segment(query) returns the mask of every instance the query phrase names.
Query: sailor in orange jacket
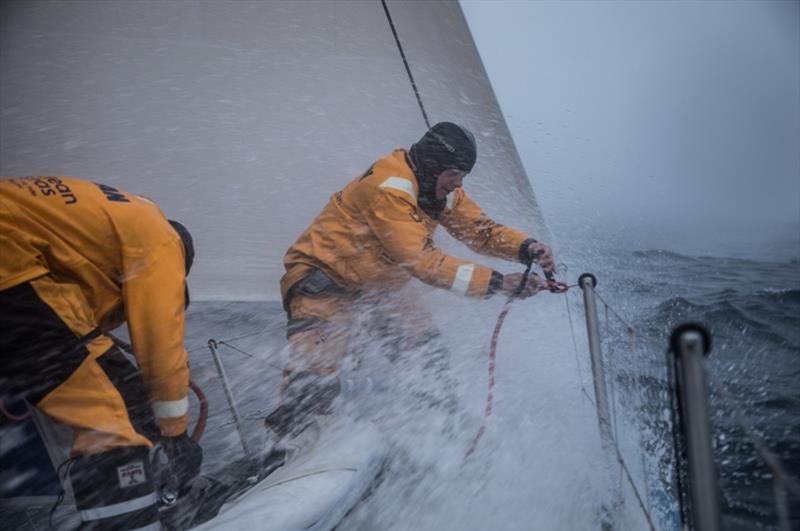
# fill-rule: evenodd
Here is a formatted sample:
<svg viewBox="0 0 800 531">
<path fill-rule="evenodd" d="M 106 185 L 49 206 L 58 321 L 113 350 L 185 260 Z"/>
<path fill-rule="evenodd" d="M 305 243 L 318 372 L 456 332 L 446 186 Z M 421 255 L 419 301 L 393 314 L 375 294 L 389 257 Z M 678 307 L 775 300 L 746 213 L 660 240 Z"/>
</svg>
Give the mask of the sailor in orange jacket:
<svg viewBox="0 0 800 531">
<path fill-rule="evenodd" d="M 267 426 L 281 438 L 312 409 L 324 412 L 338 393 L 336 378 L 323 378 L 335 374 L 347 352 L 353 302 L 366 292 L 400 287 L 413 276 L 428 284 L 467 296 L 484 297 L 497 293 L 512 294 L 522 281 L 522 273 L 502 275 L 488 267 L 445 254 L 433 244 L 433 234 L 439 224 L 474 251 L 486 255 L 527 263 L 535 260 L 548 272 L 555 270 L 551 249 L 522 232 L 493 222 L 461 188 L 463 178 L 471 171 L 477 157 L 474 136 L 466 129 L 453 123 L 443 122 L 435 125 L 408 151 L 400 149 L 374 163 L 368 170 L 334 195 L 315 220 L 289 249 L 284 260 L 286 272 L 281 281 L 281 291 L 288 318 L 287 333 L 292 351 L 284 375 L 284 398 L 281 404 L 267 419 Z M 520 297 L 535 295 L 542 281 L 532 274 Z"/>
<path fill-rule="evenodd" d="M 28 177 L 0 179 L 0 396 L 21 396 L 58 422 L 73 429 L 71 481 L 84 526 L 93 529 L 133 529 L 159 525 L 149 451 L 155 442 L 160 442 L 181 482 L 198 473 L 203 451 L 187 435 L 189 361 L 183 344 L 185 306 L 188 302 L 185 280 L 194 257 L 191 236 L 180 223 L 168 221 L 153 201 L 104 185 L 68 177 Z M 138 369 L 130 363 L 105 333 L 127 321 Z"/>
</svg>

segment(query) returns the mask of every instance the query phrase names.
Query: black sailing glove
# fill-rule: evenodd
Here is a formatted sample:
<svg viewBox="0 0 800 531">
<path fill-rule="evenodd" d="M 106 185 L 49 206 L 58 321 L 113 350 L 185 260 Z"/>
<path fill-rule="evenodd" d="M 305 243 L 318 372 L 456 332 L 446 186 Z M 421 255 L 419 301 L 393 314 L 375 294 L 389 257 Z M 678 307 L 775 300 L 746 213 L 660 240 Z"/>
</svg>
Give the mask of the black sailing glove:
<svg viewBox="0 0 800 531">
<path fill-rule="evenodd" d="M 551 248 L 547 245 L 543 244 L 532 238 L 528 238 L 522 243 L 519 250 L 519 256 L 520 262 L 528 266 L 534 263 L 538 263 L 550 281 L 555 272 L 555 263 Z"/>
<path fill-rule="evenodd" d="M 177 481 L 179 486 L 183 486 L 199 474 L 203 458 L 203 452 L 201 446 L 185 432 L 175 437 L 162 437 L 161 444 L 169 460 L 169 466 L 172 474 Z"/>
</svg>

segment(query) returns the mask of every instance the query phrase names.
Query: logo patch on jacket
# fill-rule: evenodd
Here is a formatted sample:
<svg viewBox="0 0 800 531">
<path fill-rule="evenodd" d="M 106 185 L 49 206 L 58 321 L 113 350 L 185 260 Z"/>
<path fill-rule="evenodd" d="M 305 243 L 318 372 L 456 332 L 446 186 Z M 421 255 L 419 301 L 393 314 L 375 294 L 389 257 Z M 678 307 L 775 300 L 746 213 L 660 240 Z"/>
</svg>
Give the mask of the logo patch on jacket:
<svg viewBox="0 0 800 531">
<path fill-rule="evenodd" d="M 117 471 L 119 480 L 120 487 L 124 488 L 137 485 L 146 482 L 146 476 L 144 466 L 142 461 L 137 461 L 123 466 L 117 467 Z"/>
<path fill-rule="evenodd" d="M 109 201 L 118 202 L 130 202 L 128 198 L 119 190 L 111 186 L 105 185 L 98 183 L 94 183 L 100 188 Z"/>
</svg>

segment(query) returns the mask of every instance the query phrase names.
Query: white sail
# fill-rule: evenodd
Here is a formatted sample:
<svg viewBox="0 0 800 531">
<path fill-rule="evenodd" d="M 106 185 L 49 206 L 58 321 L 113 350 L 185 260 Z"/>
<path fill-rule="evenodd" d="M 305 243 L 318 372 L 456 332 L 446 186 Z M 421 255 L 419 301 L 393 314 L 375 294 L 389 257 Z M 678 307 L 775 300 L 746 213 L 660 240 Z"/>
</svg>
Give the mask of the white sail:
<svg viewBox="0 0 800 531">
<path fill-rule="evenodd" d="M 0 175 L 77 175 L 155 198 L 168 216 L 183 221 L 193 233 L 198 253 L 191 281 L 193 299 L 277 299 L 283 253 L 321 208 L 330 195 L 382 155 L 415 142 L 427 129 L 384 9 L 380 1 L 230 2 L 60 0 L 5 2 L 0 20 L 0 75 L 2 79 L 0 134 Z M 492 216 L 540 233 L 545 229 L 530 186 L 457 2 L 389 2 L 388 7 L 431 122 L 448 120 L 465 124 L 477 134 L 479 161 L 465 188 L 479 200 L 493 204 Z"/>
</svg>

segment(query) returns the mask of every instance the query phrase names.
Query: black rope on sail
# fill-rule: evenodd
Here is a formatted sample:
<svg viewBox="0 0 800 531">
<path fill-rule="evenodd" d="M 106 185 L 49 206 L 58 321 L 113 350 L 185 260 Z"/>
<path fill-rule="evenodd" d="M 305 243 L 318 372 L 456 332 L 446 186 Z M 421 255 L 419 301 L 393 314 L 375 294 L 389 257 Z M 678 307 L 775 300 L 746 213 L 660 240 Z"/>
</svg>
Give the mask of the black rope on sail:
<svg viewBox="0 0 800 531">
<path fill-rule="evenodd" d="M 426 125 L 430 129 L 431 126 L 417 87 L 397 32 L 387 5 L 386 0 L 381 0 L 385 12 L 391 29 L 411 84 Z"/>
</svg>

